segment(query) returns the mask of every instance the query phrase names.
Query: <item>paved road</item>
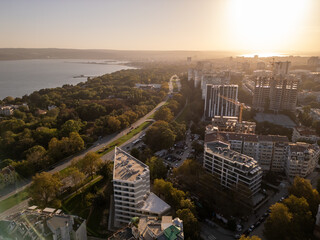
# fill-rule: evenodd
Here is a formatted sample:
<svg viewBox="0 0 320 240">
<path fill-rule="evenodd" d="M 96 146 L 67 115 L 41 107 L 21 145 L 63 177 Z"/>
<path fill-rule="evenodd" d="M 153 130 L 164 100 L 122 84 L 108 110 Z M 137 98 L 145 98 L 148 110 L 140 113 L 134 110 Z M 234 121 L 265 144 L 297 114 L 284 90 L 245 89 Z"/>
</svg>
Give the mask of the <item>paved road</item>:
<svg viewBox="0 0 320 240">
<path fill-rule="evenodd" d="M 205 223 L 200 223 L 201 228 L 201 232 L 200 233 L 202 238 L 206 240 L 234 240 L 234 236 L 233 232 L 230 231 L 223 228 L 216 224 L 212 227 L 208 225 Z"/>
<path fill-rule="evenodd" d="M 169 96 L 172 92 L 172 89 L 169 89 L 169 93 L 165 100 L 161 102 L 151 111 L 143 117 L 138 120 L 129 127 L 123 130 L 119 133 L 112 134 L 105 137 L 95 142 L 91 147 L 84 150 L 67 158 L 63 161 L 55 165 L 55 168 L 47 172 L 56 173 L 69 166 L 70 166 L 72 161 L 84 157 L 88 152 L 97 151 L 130 132 L 132 129 L 137 127 L 147 120 L 151 116 L 160 108 L 166 103 L 169 98 Z M 10 192 L 5 195 L 1 196 L 0 202 L 5 199 L 21 191 L 27 187 L 31 184 L 31 180 L 26 180 L 24 185 L 17 188 Z M 10 209 L 8 209 L 14 211 L 15 209 L 19 211 L 19 209 L 25 207 L 27 201 L 24 201 Z M 112 159 L 112 154 L 113 156 L 114 151 L 112 151 L 102 157 L 103 160 Z M 121 146 L 122 146 L 130 142 L 130 143 L 144 133 L 147 129 L 138 134 Z M 175 75 L 170 78 L 169 82 L 172 86 L 172 81 Z M 2 214 L 0 215 L 4 215 L 8 210 Z"/>
</svg>

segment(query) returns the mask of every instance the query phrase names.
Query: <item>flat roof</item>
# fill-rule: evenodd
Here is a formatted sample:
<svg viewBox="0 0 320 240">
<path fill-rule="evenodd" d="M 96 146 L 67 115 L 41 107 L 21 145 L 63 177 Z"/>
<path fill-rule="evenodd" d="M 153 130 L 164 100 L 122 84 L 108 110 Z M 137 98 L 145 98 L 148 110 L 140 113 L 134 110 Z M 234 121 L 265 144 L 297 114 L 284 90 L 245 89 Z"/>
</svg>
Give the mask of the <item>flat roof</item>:
<svg viewBox="0 0 320 240">
<path fill-rule="evenodd" d="M 145 201 L 143 206 L 142 206 L 141 210 L 150 212 L 152 213 L 161 214 L 169 210 L 170 208 L 170 206 L 156 195 L 153 193 L 151 191 L 148 197 Z"/>
<path fill-rule="evenodd" d="M 55 208 L 51 208 L 47 207 L 48 208 L 43 209 L 43 212 L 49 213 L 53 213 L 56 209 Z"/>
<path fill-rule="evenodd" d="M 149 170 L 148 166 L 143 163 L 118 147 L 115 148 L 114 163 L 114 168 L 113 179 L 116 180 L 134 181 L 138 179 L 145 172 Z"/>
</svg>

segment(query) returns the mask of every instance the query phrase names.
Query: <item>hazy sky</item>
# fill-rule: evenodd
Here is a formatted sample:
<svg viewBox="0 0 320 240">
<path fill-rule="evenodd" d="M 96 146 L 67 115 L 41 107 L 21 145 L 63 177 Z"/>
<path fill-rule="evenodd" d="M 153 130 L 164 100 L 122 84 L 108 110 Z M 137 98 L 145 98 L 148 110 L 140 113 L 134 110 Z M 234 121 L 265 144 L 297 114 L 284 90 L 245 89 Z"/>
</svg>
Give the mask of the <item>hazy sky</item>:
<svg viewBox="0 0 320 240">
<path fill-rule="evenodd" d="M 277 52 L 299 51 L 320 52 L 320 0 L 19 0 L 0 0 L 0 48 L 9 47 L 42 48 L 118 49 L 129 50 L 203 50 Z"/>
</svg>

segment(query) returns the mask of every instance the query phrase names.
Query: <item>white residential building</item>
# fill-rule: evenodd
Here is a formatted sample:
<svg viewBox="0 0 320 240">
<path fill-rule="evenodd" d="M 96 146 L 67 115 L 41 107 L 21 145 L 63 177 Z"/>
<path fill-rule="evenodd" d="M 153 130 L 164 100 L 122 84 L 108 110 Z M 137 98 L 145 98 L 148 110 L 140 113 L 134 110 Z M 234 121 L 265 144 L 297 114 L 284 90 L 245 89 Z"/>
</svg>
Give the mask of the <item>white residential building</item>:
<svg viewBox="0 0 320 240">
<path fill-rule="evenodd" d="M 283 171 L 286 159 L 287 149 L 288 144 L 289 140 L 286 136 L 268 135 L 259 135 L 242 133 L 226 132 L 218 132 L 214 133 L 210 133 L 206 134 L 205 138 L 205 142 L 210 142 L 220 140 L 225 142 L 230 143 L 230 148 L 240 153 L 244 154 L 253 158 L 259 163 L 263 170 L 268 171 L 270 170 L 278 172 Z"/>
<path fill-rule="evenodd" d="M 205 118 L 212 118 L 216 116 L 238 116 L 238 105 L 234 103 L 238 101 L 238 85 L 216 85 L 206 84 L 206 92 L 205 103 L 204 114 Z"/>
<path fill-rule="evenodd" d="M 213 141 L 205 144 L 204 155 L 204 159 L 203 166 L 207 172 L 219 176 L 221 185 L 230 189 L 238 188 L 238 190 L 242 190 L 239 186 L 240 184 L 243 185 L 249 189 L 252 195 L 247 195 L 248 191 L 242 192 L 248 196 L 246 197 L 251 197 L 260 191 L 261 185 L 262 176 L 262 172 L 261 168 L 258 164 L 253 158 L 232 150 L 230 148 L 230 144 L 220 141 Z"/>
<path fill-rule="evenodd" d="M 320 154 L 320 150 L 319 146 L 318 146 L 313 145 L 305 143 L 299 142 L 297 143 L 291 143 L 289 144 L 288 153 L 287 159 L 285 167 L 285 171 L 287 176 L 292 178 L 296 176 L 305 177 L 309 174 L 313 172 L 318 162 Z"/>
<path fill-rule="evenodd" d="M 0 115 L 9 116 L 13 114 L 14 110 L 15 109 L 11 106 L 4 106 L 0 107 Z"/>
<path fill-rule="evenodd" d="M 170 206 L 152 192 L 150 192 L 150 174 L 148 166 L 121 149 L 116 147 L 114 157 L 113 185 L 114 189 L 115 221 L 119 223 L 129 223 L 132 217 L 137 217 L 145 215 L 158 216 L 162 216 L 170 210 Z"/>
</svg>

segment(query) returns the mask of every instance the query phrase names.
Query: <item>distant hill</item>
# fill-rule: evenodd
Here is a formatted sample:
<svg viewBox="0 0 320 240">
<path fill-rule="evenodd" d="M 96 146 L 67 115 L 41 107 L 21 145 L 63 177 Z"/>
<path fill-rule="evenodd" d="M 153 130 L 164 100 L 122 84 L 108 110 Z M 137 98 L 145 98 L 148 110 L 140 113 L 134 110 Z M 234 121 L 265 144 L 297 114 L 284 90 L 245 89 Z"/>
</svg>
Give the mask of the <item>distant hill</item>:
<svg viewBox="0 0 320 240">
<path fill-rule="evenodd" d="M 187 57 L 191 57 L 196 60 L 204 59 L 217 58 L 225 57 L 237 54 L 237 53 L 218 51 L 137 51 L 115 50 L 91 50 L 69 49 L 63 49 L 49 48 L 45 49 L 13 48 L 0 48 L 0 60 L 12 60 L 35 59 L 114 59 L 119 60 L 142 61 L 154 61 L 152 60 L 161 61 L 169 61 L 186 60 Z"/>
</svg>

